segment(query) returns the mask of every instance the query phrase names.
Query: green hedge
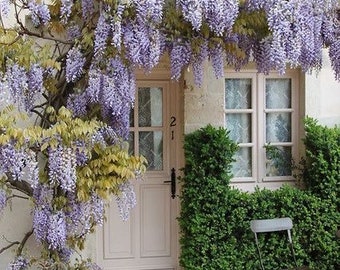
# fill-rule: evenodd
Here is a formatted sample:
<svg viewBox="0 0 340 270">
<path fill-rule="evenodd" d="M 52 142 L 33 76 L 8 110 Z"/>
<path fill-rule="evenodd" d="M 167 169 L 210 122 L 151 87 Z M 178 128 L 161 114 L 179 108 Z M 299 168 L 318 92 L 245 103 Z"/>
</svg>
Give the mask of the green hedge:
<svg viewBox="0 0 340 270">
<path fill-rule="evenodd" d="M 231 177 L 230 169 L 237 146 L 228 136 L 228 132 L 224 129 L 207 126 L 186 136 L 184 145 L 186 164 L 182 181 L 181 210 L 179 221 L 181 232 L 181 249 L 180 264 L 184 269 L 205 270 L 231 269 L 254 270 L 260 268 L 254 237 L 249 225 L 251 219 L 269 218 L 289 216 L 293 221 L 293 238 L 298 265 L 304 265 L 316 270 L 331 270 L 340 269 L 339 257 L 340 251 L 339 242 L 334 234 L 340 222 L 340 216 L 333 201 L 316 195 L 309 191 L 304 191 L 287 185 L 275 191 L 263 190 L 257 190 L 252 193 L 247 193 L 233 189 L 229 186 Z M 285 235 L 271 234 L 261 234 L 259 239 L 266 269 L 280 269 L 293 267 L 293 261 Z"/>
<path fill-rule="evenodd" d="M 307 118 L 305 121 L 305 125 L 306 137 L 304 141 L 306 148 L 306 159 L 303 168 L 303 180 L 308 188 L 316 195 L 324 199 L 330 200 L 337 204 L 339 210 L 340 182 L 340 127 L 335 127 L 331 128 L 325 126 L 319 125 L 317 121 L 311 118 Z"/>
</svg>

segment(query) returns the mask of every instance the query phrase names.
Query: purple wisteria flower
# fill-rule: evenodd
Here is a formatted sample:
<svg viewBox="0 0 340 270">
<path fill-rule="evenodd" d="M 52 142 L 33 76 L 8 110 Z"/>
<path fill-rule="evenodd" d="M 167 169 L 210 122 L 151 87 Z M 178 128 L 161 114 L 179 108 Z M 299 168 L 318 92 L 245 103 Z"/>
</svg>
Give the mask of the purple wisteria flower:
<svg viewBox="0 0 340 270">
<path fill-rule="evenodd" d="M 89 98 L 86 92 L 79 94 L 72 94 L 68 96 L 67 103 L 67 108 L 72 111 L 73 115 L 76 117 L 81 117 L 86 115 L 87 113 L 87 106 L 90 102 Z"/>
<path fill-rule="evenodd" d="M 94 52 L 96 57 L 100 57 L 103 53 L 105 50 L 107 46 L 107 42 L 110 32 L 110 25 L 105 18 L 109 16 L 103 11 L 102 11 L 98 20 L 94 35 Z"/>
<path fill-rule="evenodd" d="M 64 263 L 69 263 L 72 255 L 74 252 L 75 251 L 69 248 L 65 247 L 59 250 L 58 251 L 59 256 L 60 260 Z"/>
<path fill-rule="evenodd" d="M 24 68 L 15 63 L 8 66 L 5 75 L 3 84 L 5 84 L 9 92 L 14 103 L 17 103 L 19 107 L 23 108 L 29 114 L 39 96 L 44 90 L 43 83 L 44 70 L 37 64 L 32 64 L 27 72 L 25 68 Z"/>
<path fill-rule="evenodd" d="M 41 242 L 46 241 L 47 234 L 49 226 L 50 221 L 51 211 L 48 209 L 44 207 L 35 207 L 34 211 L 33 212 L 33 222 L 34 234 L 37 241 Z"/>
<path fill-rule="evenodd" d="M 59 250 L 65 248 L 66 244 L 67 235 L 66 226 L 66 221 L 64 212 L 60 211 L 56 213 L 51 215 L 50 217 L 50 221 L 47 233 L 47 235 L 46 239 L 49 245 L 49 249 Z"/>
<path fill-rule="evenodd" d="M 71 14 L 73 5 L 73 1 L 71 0 L 61 0 L 60 15 L 61 21 L 62 23 L 66 23 Z"/>
<path fill-rule="evenodd" d="M 110 24 L 112 35 L 112 39 L 111 44 L 115 47 L 120 51 L 121 49 L 122 38 L 123 34 L 122 23 L 122 16 L 126 6 L 125 4 L 119 3 L 116 11 L 114 16 L 112 17 L 111 18 Z"/>
<path fill-rule="evenodd" d="M 163 13 L 164 0 L 152 0 L 146 1 L 134 0 L 132 1 L 135 6 L 137 13 L 137 15 L 138 19 L 146 23 L 154 22 L 155 23 L 160 23 L 162 19 Z"/>
<path fill-rule="evenodd" d="M 42 93 L 44 89 L 43 82 L 44 69 L 42 68 L 37 64 L 32 64 L 28 72 L 27 71 L 28 86 L 28 90 L 25 97 L 24 95 L 23 97 L 26 111 L 29 112 L 34 106 L 35 101 L 39 98 Z"/>
<path fill-rule="evenodd" d="M 10 263 L 8 267 L 7 266 L 7 270 L 23 270 L 28 269 L 29 263 L 28 259 L 22 256 L 17 256 L 14 261 Z"/>
<path fill-rule="evenodd" d="M 119 186 L 120 192 L 116 197 L 116 202 L 119 210 L 120 216 L 121 217 L 123 221 L 125 221 L 129 218 L 130 212 L 131 209 L 135 207 L 136 203 L 136 195 L 134 191 L 133 187 L 129 180 L 123 183 Z"/>
<path fill-rule="evenodd" d="M 141 21 L 137 19 L 132 22 L 128 24 L 124 27 L 124 45 L 127 51 L 127 56 L 132 64 L 142 67 L 148 71 L 150 71 L 159 61 L 161 54 L 161 49 L 162 39 L 160 31 L 150 24 L 146 24 Z"/>
<path fill-rule="evenodd" d="M 228 32 L 231 30 L 236 18 L 237 18 L 239 11 L 239 0 L 203 0 L 202 5 L 204 16 L 211 30 L 217 34 L 217 35 L 222 36 L 224 32 Z"/>
<path fill-rule="evenodd" d="M 37 184 L 33 191 L 33 197 L 35 205 L 33 212 L 33 226 L 35 238 L 40 242 L 46 241 L 47 234 L 49 226 L 50 221 L 50 217 L 52 214 L 52 202 L 54 193 L 52 188 L 46 185 Z"/>
<path fill-rule="evenodd" d="M 223 48 L 221 44 L 217 44 L 217 45 L 210 49 L 209 53 L 209 57 L 211 61 L 214 71 L 216 78 L 220 78 L 224 77 L 224 64 L 225 54 Z"/>
<path fill-rule="evenodd" d="M 66 227 L 68 234 L 73 235 L 86 235 L 90 228 L 90 222 L 88 217 L 90 214 L 90 212 L 88 208 L 88 204 L 85 202 L 79 202 L 76 198 L 74 194 L 68 194 L 69 207 L 65 213 L 66 221 L 67 219 Z"/>
<path fill-rule="evenodd" d="M 69 206 L 65 214 L 67 235 L 77 237 L 84 237 L 91 232 L 91 228 L 95 225 L 102 225 L 104 218 L 104 203 L 103 199 L 96 194 L 92 194 L 90 199 L 85 202 L 77 200 L 74 194 L 69 194 L 68 198 L 69 202 Z"/>
<path fill-rule="evenodd" d="M 107 64 L 107 70 L 104 71 L 91 67 L 89 74 L 89 78 L 88 85 L 85 91 L 91 103 L 99 103 L 101 106 L 101 112 L 103 117 L 116 131 L 119 136 L 126 137 L 128 133 L 129 125 L 129 112 L 134 101 L 136 84 L 135 83 L 135 78 L 132 67 L 126 66 L 121 59 L 118 57 L 108 59 Z"/>
<path fill-rule="evenodd" d="M 253 55 L 257 66 L 257 70 L 262 73 L 267 74 L 273 69 L 273 66 L 271 62 L 269 52 L 270 54 L 271 48 L 271 39 L 265 39 L 260 42 L 255 44 L 254 43 L 254 48 Z"/>
<path fill-rule="evenodd" d="M 25 69 L 17 64 L 15 64 L 8 66 L 5 75 L 9 91 L 11 95 L 13 100 L 20 104 L 22 104 L 25 108 L 25 94 L 23 93 L 27 92 L 28 86 L 28 78 Z"/>
<path fill-rule="evenodd" d="M 28 8 L 31 13 L 32 22 L 34 26 L 38 26 L 42 24 L 45 25 L 49 22 L 51 18 L 48 6 L 47 5 L 43 3 L 41 4 L 37 2 L 34 0 L 30 0 L 27 5 L 28 5 Z"/>
<path fill-rule="evenodd" d="M 43 76 L 44 70 L 37 64 L 32 64 L 28 72 L 28 87 L 31 95 L 34 97 L 36 93 L 42 93 L 44 88 L 43 87 Z"/>
<path fill-rule="evenodd" d="M 335 77 L 339 82 L 340 80 L 340 56 L 339 58 L 340 52 L 340 37 L 338 37 L 330 46 L 329 51 L 329 55 L 332 67 L 335 73 Z"/>
<path fill-rule="evenodd" d="M 67 55 L 66 64 L 66 81 L 69 82 L 75 82 L 81 76 L 83 71 L 83 67 L 85 63 L 85 58 L 78 47 L 72 47 L 74 48 L 70 49 Z"/>
<path fill-rule="evenodd" d="M 79 38 L 81 35 L 81 31 L 79 26 L 75 24 L 72 24 L 68 26 L 66 30 L 67 34 L 67 39 L 68 41 L 72 41 Z"/>
<path fill-rule="evenodd" d="M 203 12 L 201 2 L 200 0 L 177 0 L 177 6 L 179 6 L 180 7 L 184 17 L 188 22 L 190 22 L 195 30 L 199 31 L 200 28 L 202 24 L 203 16 Z"/>
<path fill-rule="evenodd" d="M 207 59 L 208 53 L 208 45 L 207 41 L 205 41 L 200 45 L 200 49 L 198 53 L 193 56 L 192 64 L 194 79 L 195 84 L 200 87 L 202 86 L 203 78 L 203 70 L 204 72 L 203 62 Z"/>
<path fill-rule="evenodd" d="M 53 188 L 45 184 L 40 184 L 40 183 L 34 188 L 33 193 L 33 198 L 36 206 L 43 207 L 47 209 L 52 209 L 52 205 L 53 195 L 54 193 Z"/>
<path fill-rule="evenodd" d="M 82 16 L 84 20 L 85 20 L 89 19 L 94 12 L 94 1 L 92 0 L 81 0 L 82 6 Z"/>
<path fill-rule="evenodd" d="M 170 51 L 171 71 L 171 75 L 172 79 L 179 80 L 182 71 L 184 67 L 185 67 L 190 63 L 191 55 L 191 48 L 189 43 L 182 43 L 178 42 L 173 44 L 173 46 Z"/>
<path fill-rule="evenodd" d="M 265 10 L 269 10 L 272 5 L 276 0 L 247 0 L 245 3 L 245 7 L 249 10 L 251 11 L 256 10 L 264 9 Z"/>
<path fill-rule="evenodd" d="M 65 191 L 74 192 L 76 184 L 76 165 L 77 167 L 76 159 L 76 155 L 74 150 L 68 147 L 64 147 L 60 145 L 54 149 L 49 149 L 48 165 L 49 171 L 48 175 L 50 183 L 59 185 Z"/>
<path fill-rule="evenodd" d="M 2 16 L 7 17 L 9 13 L 10 9 L 10 0 L 0 0 L 0 17 Z"/>
<path fill-rule="evenodd" d="M 85 266 L 87 270 L 101 270 L 103 269 L 96 264 L 92 262 L 87 262 L 85 265 Z"/>
<path fill-rule="evenodd" d="M 30 160 L 29 159 L 26 153 L 23 149 L 16 149 L 13 145 L 9 144 L 6 145 L 1 147 L 0 148 L 0 173 L 3 174 L 10 173 L 14 180 L 16 180 L 20 181 L 24 179 L 25 171 L 24 173 L 24 169 L 26 166 L 26 162 Z"/>
<path fill-rule="evenodd" d="M 103 225 L 104 217 L 104 203 L 103 199 L 98 196 L 97 194 L 93 194 L 90 201 L 92 217 L 95 224 L 99 225 Z"/>
</svg>

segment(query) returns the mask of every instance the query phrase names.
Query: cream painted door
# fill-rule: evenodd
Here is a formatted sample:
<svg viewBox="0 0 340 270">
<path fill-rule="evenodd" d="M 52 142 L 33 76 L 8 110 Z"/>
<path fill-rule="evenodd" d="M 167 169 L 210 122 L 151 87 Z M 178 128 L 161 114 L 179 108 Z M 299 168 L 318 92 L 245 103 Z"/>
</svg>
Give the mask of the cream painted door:
<svg viewBox="0 0 340 270">
<path fill-rule="evenodd" d="M 153 269 L 162 270 L 178 269 L 178 230 L 176 220 L 178 213 L 178 197 L 172 198 L 171 183 L 164 183 L 171 180 L 171 172 L 180 168 L 176 156 L 179 145 L 179 135 L 178 90 L 169 80 L 159 81 L 138 81 L 138 88 L 134 111 L 131 117 L 130 142 L 130 151 L 135 153 L 144 155 L 148 160 L 148 169 L 142 181 L 133 181 L 137 198 L 137 206 L 132 210 L 130 218 L 125 222 L 120 219 L 116 205 L 113 200 L 107 212 L 107 220 L 98 234 L 97 255 L 97 263 L 106 270 L 149 270 Z"/>
</svg>

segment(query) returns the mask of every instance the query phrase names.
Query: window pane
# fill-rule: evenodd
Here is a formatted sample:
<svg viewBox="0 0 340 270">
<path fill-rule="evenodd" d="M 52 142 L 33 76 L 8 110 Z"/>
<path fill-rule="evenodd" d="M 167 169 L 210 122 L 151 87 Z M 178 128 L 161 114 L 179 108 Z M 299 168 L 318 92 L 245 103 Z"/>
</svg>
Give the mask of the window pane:
<svg viewBox="0 0 340 270">
<path fill-rule="evenodd" d="M 242 147 L 236 152 L 235 157 L 236 161 L 233 163 L 232 172 L 235 178 L 236 177 L 251 177 L 252 175 L 252 159 L 251 148 L 249 147 Z"/>
<path fill-rule="evenodd" d="M 162 102 L 162 88 L 158 88 L 154 87 L 154 88 L 147 87 L 145 88 L 138 88 L 138 104 L 139 126 L 142 127 L 147 127 L 162 126 L 163 119 L 163 115 L 162 113 L 163 109 Z"/>
<path fill-rule="evenodd" d="M 226 109 L 250 109 L 251 107 L 251 96 L 252 80 L 250 79 L 226 79 L 225 90 L 225 105 Z"/>
<path fill-rule="evenodd" d="M 235 141 L 239 143 L 246 143 L 251 142 L 251 114 L 242 113 L 236 114 L 227 114 L 226 117 L 226 127 L 230 132 L 230 138 Z"/>
<path fill-rule="evenodd" d="M 266 79 L 266 108 L 269 109 L 291 108 L 291 79 L 287 79 L 283 78 L 284 79 Z"/>
<path fill-rule="evenodd" d="M 144 156 L 147 160 L 148 161 L 148 165 L 147 169 L 150 170 L 156 170 L 158 171 L 163 169 L 163 133 L 160 131 L 151 131 L 147 132 L 139 132 L 139 153 Z"/>
<path fill-rule="evenodd" d="M 266 141 L 269 142 L 291 142 L 292 138 L 291 137 L 291 113 L 267 113 L 266 116 Z"/>
<path fill-rule="evenodd" d="M 129 132 L 128 142 L 129 144 L 129 153 L 130 155 L 134 155 L 135 154 L 134 147 L 134 132 Z"/>
<path fill-rule="evenodd" d="M 134 127 L 135 123 L 134 125 L 134 109 L 133 107 L 130 111 L 130 115 L 129 119 L 130 123 L 130 127 Z"/>
<path fill-rule="evenodd" d="M 278 176 L 290 176 L 292 175 L 291 164 L 292 156 L 291 147 L 271 147 L 271 150 L 266 150 L 266 175 L 267 177 Z"/>
</svg>

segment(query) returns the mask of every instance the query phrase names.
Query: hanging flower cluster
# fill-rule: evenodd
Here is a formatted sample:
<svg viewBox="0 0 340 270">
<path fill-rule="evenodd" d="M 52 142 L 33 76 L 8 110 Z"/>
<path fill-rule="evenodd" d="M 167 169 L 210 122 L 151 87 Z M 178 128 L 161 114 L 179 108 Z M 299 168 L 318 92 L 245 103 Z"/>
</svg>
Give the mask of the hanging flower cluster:
<svg viewBox="0 0 340 270">
<path fill-rule="evenodd" d="M 56 119 L 56 123 L 49 128 L 44 130 L 36 126 L 27 130 L 15 127 L 15 119 L 5 111 L 0 114 L 0 130 L 7 132 L 0 134 L 0 172 L 3 177 L 0 181 L 0 213 L 6 207 L 10 188 L 17 187 L 20 191 L 22 183 L 27 186 L 22 191 L 32 199 L 33 231 L 35 239 L 46 247 L 48 251 L 45 256 L 51 257 L 67 266 L 70 262 L 71 256 L 77 248 L 82 248 L 87 235 L 93 232 L 95 226 L 103 224 L 105 202 L 111 194 L 116 196 L 119 209 L 124 219 L 128 218 L 130 209 L 134 207 L 136 203 L 134 191 L 128 181 L 138 176 L 145 171 L 144 158 L 129 156 L 120 145 L 120 140 L 112 128 L 99 121 L 85 121 L 72 117 L 71 112 L 62 107 L 56 115 L 51 109 L 51 117 Z M 25 269 L 36 262 L 36 259 L 27 259 L 22 253 L 9 265 L 10 269 Z M 40 156 L 40 165 L 37 161 Z"/>
<path fill-rule="evenodd" d="M 319 70 L 322 64 L 322 48 L 328 47 L 330 60 L 336 79 L 340 80 L 340 23 L 337 13 L 340 7 L 338 0 L 142 0 L 66 0 L 44 1 L 37 0 L 19 1 L 0 0 L 0 89 L 2 93 L 8 92 L 11 100 L 19 109 L 38 116 L 38 125 L 31 129 L 15 129 L 12 121 L 0 114 L 0 172 L 3 177 L 0 184 L 0 213 L 7 204 L 10 188 L 15 187 L 33 199 L 33 233 L 49 252 L 49 259 L 67 263 L 75 247 L 81 247 L 87 234 L 91 232 L 94 226 L 103 222 L 103 209 L 105 200 L 109 194 L 119 195 L 116 200 L 123 220 L 128 217 L 128 212 L 136 203 L 132 186 L 127 180 L 134 177 L 135 171 L 143 171 L 143 159 L 122 153 L 119 140 L 128 138 L 130 111 L 134 103 L 136 83 L 133 70 L 140 68 L 149 73 L 159 63 L 163 56 L 169 56 L 171 77 L 176 80 L 180 79 L 184 69 L 191 65 L 196 85 L 202 85 L 205 60 L 210 60 L 217 78 L 224 76 L 224 65 L 232 65 L 237 71 L 250 61 L 254 61 L 259 72 L 267 73 L 274 69 L 283 74 L 287 66 L 301 67 L 303 71 Z M 26 269 L 31 262 L 20 253 L 8 269 Z M 7 30 L 6 20 L 13 11 L 17 26 Z M 85 269 L 97 269 L 95 265 L 85 262 L 80 265 Z M 32 23 L 27 25 L 25 19 L 21 15 L 28 12 Z M 93 117 L 104 121 L 107 125 L 91 120 Z"/>
</svg>

